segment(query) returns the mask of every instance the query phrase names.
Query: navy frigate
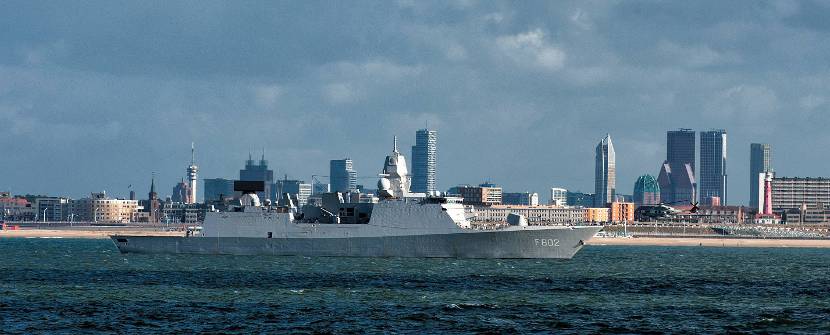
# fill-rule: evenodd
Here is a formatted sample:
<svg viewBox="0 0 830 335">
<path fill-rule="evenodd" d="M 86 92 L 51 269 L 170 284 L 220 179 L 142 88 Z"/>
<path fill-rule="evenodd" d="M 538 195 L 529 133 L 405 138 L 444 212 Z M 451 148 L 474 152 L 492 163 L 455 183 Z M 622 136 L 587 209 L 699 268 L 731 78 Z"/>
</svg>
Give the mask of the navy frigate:
<svg viewBox="0 0 830 335">
<path fill-rule="evenodd" d="M 294 207 L 290 195 L 286 194 L 283 203 L 271 206 L 268 200 L 261 204 L 255 192 L 262 190 L 262 183 L 250 182 L 235 182 L 235 189 L 243 194 L 239 200 L 239 204 L 224 211 L 210 210 L 205 216 L 205 220 L 199 230 L 188 230 L 187 236 L 132 236 L 116 235 L 110 237 L 121 253 L 177 253 L 200 254 L 333 256 L 362 257 L 435 257 L 458 258 L 571 258 L 602 228 L 594 226 L 529 225 L 523 217 L 511 214 L 506 223 L 483 226 L 472 223 L 475 213 L 471 208 L 463 204 L 461 198 L 414 193 L 409 192 L 409 177 L 404 156 L 395 147 L 392 154 L 387 157 L 378 184 L 379 202 L 358 202 L 356 197 L 338 192 L 322 194 L 320 205 L 304 205 L 301 210 Z"/>
</svg>

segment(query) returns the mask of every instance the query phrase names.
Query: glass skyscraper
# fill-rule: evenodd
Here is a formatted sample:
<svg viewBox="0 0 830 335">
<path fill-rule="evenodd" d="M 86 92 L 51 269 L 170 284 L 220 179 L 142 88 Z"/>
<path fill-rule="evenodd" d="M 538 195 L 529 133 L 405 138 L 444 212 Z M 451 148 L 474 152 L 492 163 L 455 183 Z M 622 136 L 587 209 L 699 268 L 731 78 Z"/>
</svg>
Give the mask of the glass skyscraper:
<svg viewBox="0 0 830 335">
<path fill-rule="evenodd" d="M 750 207 L 760 209 L 762 202 L 761 197 L 759 175 L 764 172 L 770 171 L 771 167 L 771 148 L 769 144 L 753 143 L 752 142 L 750 150 Z"/>
<path fill-rule="evenodd" d="M 712 205 L 714 196 L 718 198 L 721 205 L 727 205 L 727 134 L 725 130 L 721 129 L 700 132 L 700 170 L 699 189 L 700 203 L 704 205 Z"/>
<path fill-rule="evenodd" d="M 689 164 L 694 172 L 695 166 L 695 134 L 694 130 L 688 129 L 678 129 L 680 130 L 667 131 L 667 162 L 674 166 L 681 167 L 685 164 Z"/>
<path fill-rule="evenodd" d="M 696 146 L 696 135 L 694 130 L 688 129 L 680 129 L 676 130 L 667 131 L 666 143 L 667 157 L 661 167 L 657 180 L 661 192 L 660 197 L 660 201 L 670 204 L 687 204 L 695 201 L 697 184 L 695 176 Z"/>
<path fill-rule="evenodd" d="M 351 159 L 347 158 L 340 160 L 330 160 L 330 182 L 331 192 L 339 192 L 343 193 L 350 192 L 355 192 L 357 189 L 357 173 L 353 168 L 353 163 Z"/>
<path fill-rule="evenodd" d="M 415 146 L 412 146 L 412 180 L 411 191 L 415 193 L 432 193 L 437 190 L 436 183 L 437 147 L 437 131 L 424 129 L 416 131 L 416 139 Z"/>
<path fill-rule="evenodd" d="M 595 166 L 595 196 L 594 207 L 606 207 L 608 203 L 612 202 L 615 198 L 616 173 L 615 164 L 615 153 L 610 135 L 607 134 L 596 147 Z"/>
</svg>

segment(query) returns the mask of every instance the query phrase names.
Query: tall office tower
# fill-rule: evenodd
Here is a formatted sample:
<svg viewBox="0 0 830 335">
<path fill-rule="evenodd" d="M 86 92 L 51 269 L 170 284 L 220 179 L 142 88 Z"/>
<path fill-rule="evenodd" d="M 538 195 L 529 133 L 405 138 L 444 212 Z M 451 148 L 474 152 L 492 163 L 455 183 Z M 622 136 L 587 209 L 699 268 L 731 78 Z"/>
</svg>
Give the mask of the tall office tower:
<svg viewBox="0 0 830 335">
<path fill-rule="evenodd" d="M 710 206 L 713 202 L 713 198 L 718 198 L 721 205 L 727 205 L 727 171 L 726 167 L 727 161 L 727 134 L 725 130 L 721 129 L 705 131 L 700 131 L 700 177 L 699 182 L 700 188 L 699 195 L 701 204 Z"/>
<path fill-rule="evenodd" d="M 639 177 L 635 183 L 633 194 L 633 201 L 637 206 L 650 205 L 655 205 L 660 203 L 660 187 L 656 179 L 650 175 L 644 175 Z"/>
<path fill-rule="evenodd" d="M 190 204 L 196 203 L 196 191 L 198 180 L 198 167 L 195 163 L 195 145 L 192 141 L 191 146 L 191 162 L 187 169 L 187 175 L 189 183 L 189 194 L 185 203 Z"/>
<path fill-rule="evenodd" d="M 761 191 L 764 189 L 760 187 L 764 182 L 765 174 L 771 170 L 771 148 L 769 144 L 753 143 L 750 146 L 750 207 L 758 209 L 760 212 L 764 203 L 763 199 L 764 195 Z"/>
<path fill-rule="evenodd" d="M 416 144 L 412 148 L 412 192 L 417 193 L 433 193 L 437 190 L 436 185 L 437 146 L 437 131 L 433 130 L 421 129 L 416 132 Z"/>
<path fill-rule="evenodd" d="M 594 207 L 604 207 L 615 199 L 616 172 L 615 165 L 615 153 L 611 139 L 610 134 L 607 134 L 596 147 L 595 166 L 595 196 Z"/>
<path fill-rule="evenodd" d="M 257 192 L 257 196 L 261 199 L 270 199 L 271 192 L 271 188 L 273 185 L 274 178 L 273 171 L 268 169 L 268 162 L 264 157 L 264 151 L 261 159 L 256 165 L 250 154 L 244 169 L 240 170 L 239 175 L 239 181 L 260 181 L 264 182 L 264 192 Z"/>
<path fill-rule="evenodd" d="M 355 192 L 357 189 L 357 173 L 353 168 L 353 162 L 349 157 L 341 160 L 330 160 L 330 182 L 331 192 L 339 192 L 343 193 L 350 192 Z"/>
<path fill-rule="evenodd" d="M 678 203 L 690 203 L 696 200 L 695 155 L 696 138 L 694 130 L 689 129 L 679 129 L 677 130 L 667 131 L 667 158 L 661 166 L 657 181 L 661 192 L 660 197 L 662 202 L 671 204 Z"/>
<path fill-rule="evenodd" d="M 681 167 L 685 164 L 690 164 L 692 171 L 695 171 L 695 134 L 694 130 L 681 128 L 677 130 L 667 131 L 667 161 L 674 167 Z"/>
</svg>

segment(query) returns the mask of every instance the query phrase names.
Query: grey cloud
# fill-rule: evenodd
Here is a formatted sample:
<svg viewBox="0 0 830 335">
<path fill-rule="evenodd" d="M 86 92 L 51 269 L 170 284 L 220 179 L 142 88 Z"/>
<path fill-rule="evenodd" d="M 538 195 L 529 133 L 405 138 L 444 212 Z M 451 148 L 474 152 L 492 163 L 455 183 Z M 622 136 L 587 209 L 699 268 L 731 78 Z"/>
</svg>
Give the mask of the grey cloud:
<svg viewBox="0 0 830 335">
<path fill-rule="evenodd" d="M 616 143 L 620 192 L 629 193 L 637 175 L 656 172 L 664 153 L 665 130 L 679 127 L 728 129 L 730 138 L 730 200 L 745 202 L 748 142 L 772 142 L 776 170 L 788 175 L 825 175 L 830 161 L 810 154 L 829 138 L 822 126 L 828 123 L 828 40 L 827 6 L 811 1 L 756 3 L 708 1 L 692 2 L 608 1 L 588 2 L 255 2 L 124 2 L 110 1 L 71 3 L 9 1 L 0 3 L 0 23 L 9 28 L 0 38 L 0 130 L 13 135 L 17 145 L 0 149 L 0 157 L 14 157 L 15 165 L 0 165 L 0 188 L 77 196 L 103 189 L 125 196 L 127 185 L 145 185 L 151 172 L 156 171 L 161 185 L 174 186 L 189 158 L 189 143 L 195 140 L 202 177 L 233 177 L 249 153 L 264 149 L 278 172 L 308 179 L 311 172 L 325 175 L 328 159 L 352 156 L 361 175 L 376 174 L 395 134 L 404 146 L 411 144 L 414 130 L 428 123 L 440 131 L 439 184 L 442 188 L 489 178 L 509 189 L 545 192 L 551 185 L 584 190 L 593 189 L 593 146 L 606 133 L 611 133 Z M 60 161 L 74 177 L 35 178 L 49 174 L 48 161 Z"/>
</svg>

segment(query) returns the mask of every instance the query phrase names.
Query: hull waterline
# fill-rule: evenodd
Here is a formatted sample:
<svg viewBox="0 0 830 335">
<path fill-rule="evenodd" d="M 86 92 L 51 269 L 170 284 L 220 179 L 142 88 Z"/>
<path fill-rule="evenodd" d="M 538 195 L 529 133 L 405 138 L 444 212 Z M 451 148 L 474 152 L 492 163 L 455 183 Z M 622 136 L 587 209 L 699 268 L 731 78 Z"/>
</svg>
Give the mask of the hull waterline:
<svg viewBox="0 0 830 335">
<path fill-rule="evenodd" d="M 335 238 L 271 238 L 249 237 L 173 237 L 112 235 L 111 239 L 122 253 L 214 254 L 247 255 L 279 255 L 365 257 L 433 257 L 460 258 L 549 258 L 570 259 L 602 227 L 574 227 L 569 228 L 534 229 L 503 231 L 479 231 L 445 234 Z"/>
</svg>

